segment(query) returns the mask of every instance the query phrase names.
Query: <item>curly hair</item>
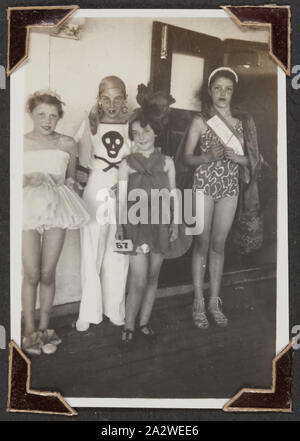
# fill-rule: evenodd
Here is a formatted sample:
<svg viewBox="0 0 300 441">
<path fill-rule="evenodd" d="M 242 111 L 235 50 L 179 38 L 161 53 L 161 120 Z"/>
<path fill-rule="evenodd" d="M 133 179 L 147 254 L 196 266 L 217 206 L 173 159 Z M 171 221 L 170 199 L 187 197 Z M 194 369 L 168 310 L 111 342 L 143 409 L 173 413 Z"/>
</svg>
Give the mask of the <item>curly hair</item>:
<svg viewBox="0 0 300 441">
<path fill-rule="evenodd" d="M 36 92 L 28 98 L 26 106 L 27 111 L 31 114 L 36 107 L 41 104 L 46 104 L 56 106 L 60 120 L 62 118 L 64 113 L 63 108 L 64 103 L 57 95 L 49 93 L 50 92 Z"/>
<path fill-rule="evenodd" d="M 146 86 L 143 84 L 139 84 L 138 87 L 138 92 L 136 98 L 137 101 L 140 106 L 155 104 L 157 99 L 161 98 L 165 99 L 169 106 L 174 103 L 177 101 L 173 98 L 173 97 L 168 91 L 164 90 L 159 90 L 155 92 L 153 91 L 151 86 L 150 85 Z"/>
</svg>

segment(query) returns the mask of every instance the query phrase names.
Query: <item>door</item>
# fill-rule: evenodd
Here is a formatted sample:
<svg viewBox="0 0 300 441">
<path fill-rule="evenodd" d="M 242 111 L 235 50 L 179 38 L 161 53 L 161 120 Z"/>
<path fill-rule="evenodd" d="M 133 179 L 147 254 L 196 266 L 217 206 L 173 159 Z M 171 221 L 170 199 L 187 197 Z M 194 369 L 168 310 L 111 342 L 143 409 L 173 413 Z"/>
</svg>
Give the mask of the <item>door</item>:
<svg viewBox="0 0 300 441">
<path fill-rule="evenodd" d="M 152 41 L 151 66 L 150 82 L 154 91 L 165 90 L 174 95 L 176 102 L 172 107 L 172 117 L 178 133 L 178 141 L 184 132 L 191 120 L 195 112 L 201 110 L 201 104 L 198 95 L 211 70 L 223 63 L 223 44 L 220 39 L 196 32 L 184 29 L 179 27 L 158 22 L 153 22 Z M 175 154 L 177 145 L 175 144 L 173 148 Z"/>
</svg>

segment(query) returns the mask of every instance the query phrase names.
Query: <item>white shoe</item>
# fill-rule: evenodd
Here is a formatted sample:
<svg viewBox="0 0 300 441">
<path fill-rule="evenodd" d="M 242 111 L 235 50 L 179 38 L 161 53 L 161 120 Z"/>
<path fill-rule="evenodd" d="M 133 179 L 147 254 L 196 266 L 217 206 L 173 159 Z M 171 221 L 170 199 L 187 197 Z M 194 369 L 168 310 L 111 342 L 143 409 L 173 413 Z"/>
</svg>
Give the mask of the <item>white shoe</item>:
<svg viewBox="0 0 300 441">
<path fill-rule="evenodd" d="M 112 325 L 113 324 L 115 326 L 119 327 L 124 325 L 126 323 L 123 321 L 115 321 L 109 318 L 109 319 Z"/>
<path fill-rule="evenodd" d="M 55 353 L 57 349 L 57 346 L 53 344 L 49 343 L 47 344 L 42 346 L 42 352 L 45 354 L 50 355 Z"/>
<path fill-rule="evenodd" d="M 88 330 L 90 326 L 90 323 L 80 320 L 77 320 L 76 325 L 76 330 L 79 332 L 84 332 Z"/>
</svg>

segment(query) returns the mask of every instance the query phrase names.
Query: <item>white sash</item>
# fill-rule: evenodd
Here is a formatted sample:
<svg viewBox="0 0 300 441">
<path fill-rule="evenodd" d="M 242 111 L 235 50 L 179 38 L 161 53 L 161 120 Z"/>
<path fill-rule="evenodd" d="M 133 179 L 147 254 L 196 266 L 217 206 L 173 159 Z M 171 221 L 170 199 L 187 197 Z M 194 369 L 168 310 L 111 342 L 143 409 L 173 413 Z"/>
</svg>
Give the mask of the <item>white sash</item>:
<svg viewBox="0 0 300 441">
<path fill-rule="evenodd" d="M 207 125 L 212 129 L 221 140 L 226 147 L 230 147 L 234 150 L 235 154 L 239 155 L 244 156 L 244 151 L 241 143 L 238 138 L 234 135 L 228 126 L 222 121 L 218 115 L 214 115 L 213 117 L 206 121 Z"/>
</svg>

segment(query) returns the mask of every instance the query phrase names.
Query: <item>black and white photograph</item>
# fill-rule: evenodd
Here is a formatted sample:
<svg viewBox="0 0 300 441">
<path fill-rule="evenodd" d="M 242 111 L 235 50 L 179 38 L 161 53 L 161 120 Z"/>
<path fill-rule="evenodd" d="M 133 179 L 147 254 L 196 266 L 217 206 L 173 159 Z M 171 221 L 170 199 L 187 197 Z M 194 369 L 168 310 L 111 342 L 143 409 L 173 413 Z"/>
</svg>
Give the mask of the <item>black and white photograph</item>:
<svg viewBox="0 0 300 441">
<path fill-rule="evenodd" d="M 272 384 L 272 360 L 289 344 L 289 326 L 287 234 L 287 163 L 285 75 L 270 55 L 268 30 L 241 27 L 222 10 L 90 10 L 80 9 L 59 29 L 33 29 L 30 34 L 28 59 L 11 78 L 11 335 L 31 361 L 32 386 L 35 390 L 58 390 L 73 407 L 221 408 L 243 388 L 266 389 Z"/>
</svg>

